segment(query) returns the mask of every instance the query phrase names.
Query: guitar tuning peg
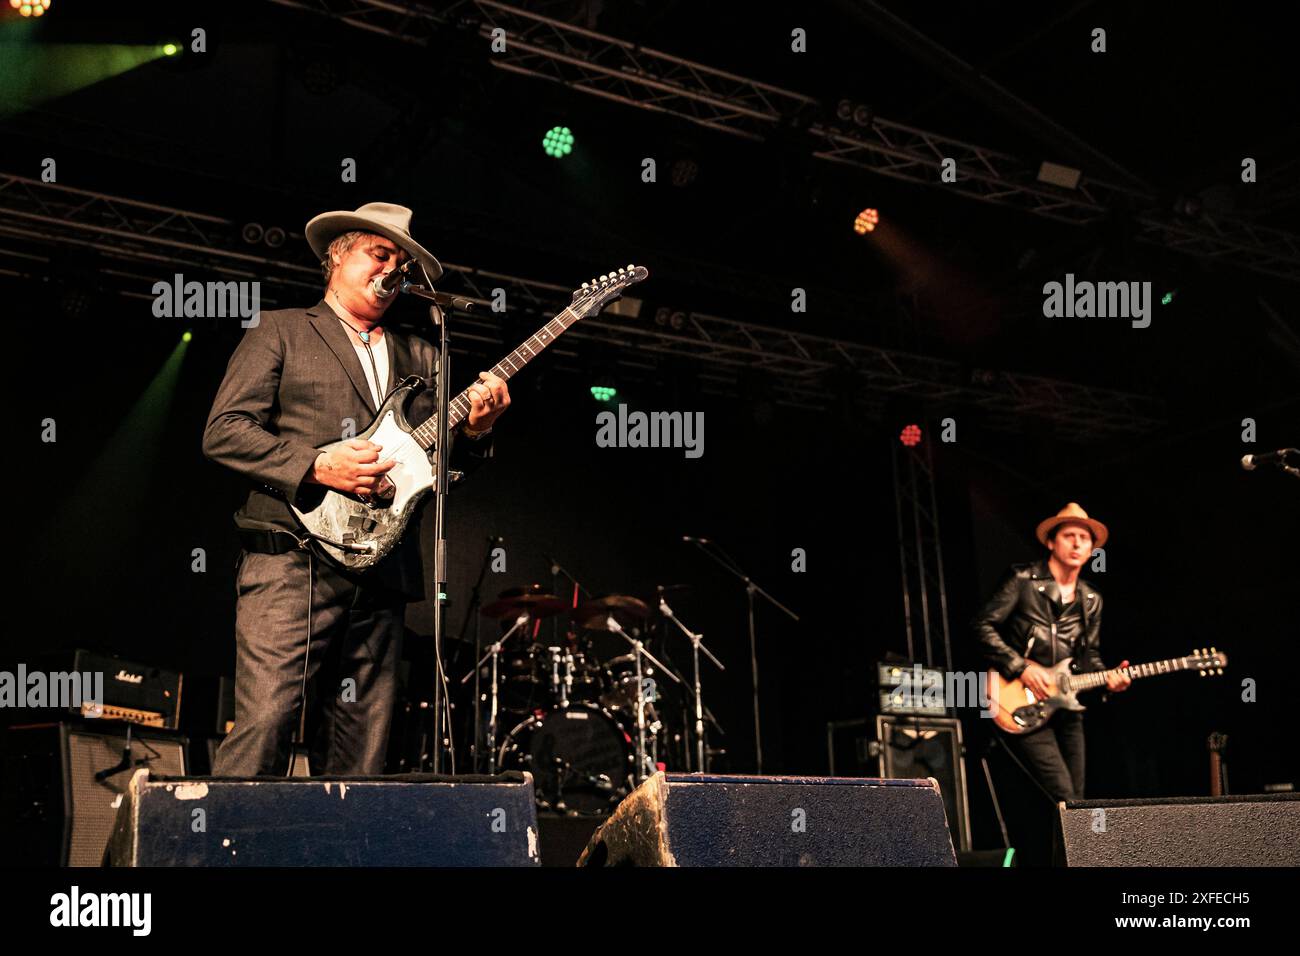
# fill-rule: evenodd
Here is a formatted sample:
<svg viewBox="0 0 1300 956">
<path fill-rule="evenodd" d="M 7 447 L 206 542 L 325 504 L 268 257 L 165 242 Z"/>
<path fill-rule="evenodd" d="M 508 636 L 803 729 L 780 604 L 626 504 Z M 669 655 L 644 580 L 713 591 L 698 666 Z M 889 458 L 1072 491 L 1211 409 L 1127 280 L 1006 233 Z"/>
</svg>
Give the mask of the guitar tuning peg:
<svg viewBox="0 0 1300 956">
<path fill-rule="evenodd" d="M 627 266 L 627 270 L 629 273 L 633 271 L 634 271 L 635 266 L 631 263 L 630 262 Z"/>
<path fill-rule="evenodd" d="M 588 282 L 583 282 L 582 285 L 582 289 L 586 289 L 590 286 Z"/>
</svg>

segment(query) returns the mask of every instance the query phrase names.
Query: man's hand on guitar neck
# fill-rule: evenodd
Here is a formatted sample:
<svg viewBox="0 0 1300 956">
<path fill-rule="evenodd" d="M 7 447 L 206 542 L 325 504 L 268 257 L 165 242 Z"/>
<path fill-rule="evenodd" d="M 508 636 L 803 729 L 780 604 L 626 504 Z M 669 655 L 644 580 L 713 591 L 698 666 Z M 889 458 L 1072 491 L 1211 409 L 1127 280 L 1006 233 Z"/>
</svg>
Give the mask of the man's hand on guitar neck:
<svg viewBox="0 0 1300 956">
<path fill-rule="evenodd" d="M 1120 672 L 1123 668 L 1129 667 L 1130 661 L 1124 660 L 1117 669 L 1106 671 L 1106 685 L 1109 691 L 1114 692 L 1120 692 L 1128 689 L 1132 682 L 1130 677 Z"/>
<path fill-rule="evenodd" d="M 342 492 L 363 495 L 382 494 L 384 489 L 382 483 L 392 485 L 383 475 L 397 464 L 396 458 L 380 462 L 379 456 L 382 446 L 363 439 L 351 439 L 342 444 L 320 454 L 315 461 L 311 477 L 313 481 Z"/>
</svg>

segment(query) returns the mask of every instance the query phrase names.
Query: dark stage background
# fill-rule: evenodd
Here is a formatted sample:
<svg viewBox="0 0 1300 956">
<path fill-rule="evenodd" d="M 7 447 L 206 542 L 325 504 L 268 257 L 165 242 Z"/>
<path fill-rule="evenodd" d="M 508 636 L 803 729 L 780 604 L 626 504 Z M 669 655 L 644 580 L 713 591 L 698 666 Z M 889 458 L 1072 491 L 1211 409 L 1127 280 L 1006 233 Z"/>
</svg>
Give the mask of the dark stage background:
<svg viewBox="0 0 1300 956">
<path fill-rule="evenodd" d="M 1111 527 L 1105 573 L 1087 575 L 1105 595 L 1105 661 L 1160 659 L 1212 644 L 1232 657 L 1224 678 L 1149 680 L 1089 712 L 1089 797 L 1206 794 L 1206 735 L 1228 733 L 1232 792 L 1247 793 L 1300 777 L 1291 681 L 1300 561 L 1300 482 L 1273 472 L 1243 473 L 1239 456 L 1299 443 L 1297 292 L 1294 282 L 1139 242 L 1123 214 L 1082 229 L 813 159 L 795 131 L 754 143 L 490 68 L 476 35 L 448 29 L 423 49 L 267 3 L 136 5 L 127 23 L 101 5 L 65 0 L 24 44 L 149 44 L 207 27 L 209 53 L 154 61 L 59 94 L 8 101 L 0 119 L 4 172 L 39 179 L 42 158 L 58 158 L 59 184 L 288 229 L 283 256 L 311 265 L 300 229 L 314 213 L 386 200 L 415 208 L 414 235 L 446 262 L 572 286 L 630 260 L 650 266 L 640 322 L 666 306 L 953 359 L 965 367 L 1045 376 L 1148 395 L 1165 403 L 1162 422 L 1145 433 L 1097 439 L 1029 413 L 1010 430 L 980 410 L 828 375 L 824 409 L 788 408 L 756 369 L 728 396 L 707 395 L 698 368 L 647 356 L 636 370 L 584 344 L 526 370 L 510 385 L 515 404 L 497 426 L 497 458 L 448 500 L 452 562 L 447 621 L 451 656 L 489 534 L 505 536 L 508 572 L 488 575 L 483 593 L 548 578 L 551 554 L 594 591 L 649 595 L 657 584 L 687 584 L 670 603 L 729 666 L 703 676 L 732 770 L 753 769 L 744 588 L 679 537 L 715 538 L 766 588 L 803 617 L 798 625 L 758 603 L 766 771 L 826 772 L 825 722 L 867 715 L 876 659 L 905 649 L 890 457 L 902 424 L 919 422 L 934 450 L 956 665 L 975 668 L 966 622 L 1008 563 L 1039 557 L 1032 526 L 1073 499 Z M 117 269 L 110 254 L 67 242 L 24 239 L 3 231 L 0 282 L 14 345 L 9 358 L 24 452 L 7 507 L 34 547 L 15 547 L 5 659 L 85 645 L 181 669 L 194 692 L 184 720 L 197 737 L 214 721 L 203 688 L 233 669 L 233 513 L 243 495 L 239 480 L 203 459 L 198 446 L 209 405 L 240 333 L 237 321 L 154 319 L 149 288 L 182 268 L 166 257 Z M 1173 196 L 1215 196 L 1279 229 L 1296 226 L 1295 190 L 1260 208 L 1238 174 L 1244 154 L 1275 170 L 1296 157 L 1273 25 L 1238 15 L 1194 23 L 1105 3 L 1071 16 L 1013 4 L 998 11 L 892 6 L 905 17 Z M 773 25 L 727 4 L 546 4 L 549 14 L 835 103 L 854 96 L 891 118 L 1030 156 L 1067 157 L 874 32 L 853 3 L 833 4 Z M 632 409 L 705 411 L 704 457 L 690 460 L 678 449 L 597 449 L 591 383 L 603 369 Z M 1148 280 L 1177 296 L 1141 331 L 1123 321 L 1043 318 L 1041 284 L 1068 272 L 1104 281 Z M 544 320 L 513 312 L 503 320 L 499 344 L 456 339 L 452 369 L 458 390 Z M 974 718 L 967 727 L 977 844 L 997 844 L 976 759 L 985 732 Z M 408 652 L 422 680 L 432 625 L 429 603 L 410 607 Z M 540 133 L 560 121 L 575 129 L 576 154 L 559 163 L 541 154 Z M 880 247 L 848 228 L 864 205 L 882 211 Z M 1109 26 L 1114 49 L 1103 60 L 1086 52 L 1093 22 Z M 402 327 L 428 335 L 421 309 L 405 300 L 396 307 Z M 802 59 L 789 54 L 789 25 L 805 25 L 814 45 Z M 277 289 L 263 307 L 312 304 L 314 294 Z M 693 183 L 673 186 L 667 171 L 681 157 L 699 168 Z M 359 182 L 339 183 L 341 157 L 357 158 Z M 640 182 L 644 156 L 659 157 L 660 182 Z M 944 417 L 957 419 L 956 443 L 935 441 Z M 809 312 L 790 314 L 793 287 L 808 290 Z M 669 636 L 666 651 L 684 667 L 687 645 Z M 43 419 L 57 421 L 57 443 L 38 439 Z M 1255 419 L 1257 443 L 1242 444 L 1244 418 Z M 806 549 L 807 571 L 792 571 L 792 549 Z M 1244 679 L 1256 681 L 1257 703 L 1242 702 Z M 194 548 L 205 550 L 206 572 L 191 570 Z"/>
</svg>

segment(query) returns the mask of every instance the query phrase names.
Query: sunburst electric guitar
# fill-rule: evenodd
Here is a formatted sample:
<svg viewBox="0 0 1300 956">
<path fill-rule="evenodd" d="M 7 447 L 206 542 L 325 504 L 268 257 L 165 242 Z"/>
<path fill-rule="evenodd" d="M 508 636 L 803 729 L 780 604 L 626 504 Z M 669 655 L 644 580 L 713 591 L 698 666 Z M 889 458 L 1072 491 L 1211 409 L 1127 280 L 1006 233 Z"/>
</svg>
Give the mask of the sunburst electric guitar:
<svg viewBox="0 0 1300 956">
<path fill-rule="evenodd" d="M 292 505 L 295 516 L 320 549 L 342 566 L 360 571 L 377 563 L 396 546 L 421 500 L 436 484 L 436 415 L 415 427 L 405 419 L 406 404 L 426 385 L 420 376 L 407 376 L 394 388 L 367 429 L 355 437 L 382 445 L 381 461 L 396 460 L 378 494 L 364 497 L 318 486 L 309 486 L 304 510 Z M 574 292 L 571 304 L 491 369 L 492 374 L 508 380 L 579 320 L 596 313 L 620 296 L 626 288 L 647 278 L 647 268 L 630 265 L 585 284 Z M 449 402 L 448 427 L 453 428 L 469 415 L 471 404 L 467 388 Z M 323 452 L 347 444 L 342 441 L 319 446 Z"/>
<path fill-rule="evenodd" d="M 1134 679 L 1185 671 L 1195 671 L 1203 676 L 1221 674 L 1227 663 L 1227 654 L 1212 648 L 1196 650 L 1187 656 L 1115 669 L 1074 674 L 1070 672 L 1071 658 L 1065 658 L 1049 669 L 1049 697 L 1038 699 L 1019 678 L 1007 681 L 994 668 L 988 672 L 988 694 L 996 725 L 1011 734 L 1023 734 L 1037 729 L 1058 709 L 1081 711 L 1087 709 L 1076 700 L 1078 692 L 1105 686 L 1107 674 L 1122 673 Z"/>
</svg>

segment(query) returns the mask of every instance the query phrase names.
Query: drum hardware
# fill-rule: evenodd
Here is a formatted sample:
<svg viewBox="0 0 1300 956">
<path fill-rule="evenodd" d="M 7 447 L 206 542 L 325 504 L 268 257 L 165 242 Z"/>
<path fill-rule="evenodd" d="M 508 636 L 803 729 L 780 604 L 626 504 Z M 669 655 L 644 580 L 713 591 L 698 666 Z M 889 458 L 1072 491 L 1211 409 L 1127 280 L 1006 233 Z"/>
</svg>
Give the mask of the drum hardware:
<svg viewBox="0 0 1300 956">
<path fill-rule="evenodd" d="M 695 772 L 707 772 L 705 744 L 704 711 L 700 675 L 700 652 L 702 651 L 720 670 L 725 672 L 726 668 L 708 648 L 703 645 L 703 635 L 692 632 L 675 615 L 663 596 L 664 589 L 660 588 L 658 607 L 661 614 L 679 628 L 692 644 L 694 716 L 696 760 Z"/>
<path fill-rule="evenodd" d="M 559 578 L 561 574 L 569 580 L 573 586 L 570 606 L 574 608 L 578 606 L 580 595 L 590 598 L 592 594 L 579 580 L 550 555 L 541 555 L 549 562 L 552 581 L 552 593 L 559 594 Z M 559 622 L 557 621 L 552 633 L 552 639 L 558 643 L 559 635 Z"/>
<path fill-rule="evenodd" d="M 481 612 L 483 616 L 499 619 L 508 619 L 522 612 L 538 618 L 545 617 L 558 613 L 566 608 L 565 602 L 554 595 L 543 590 L 541 585 L 534 584 L 526 586 L 508 589 L 502 592 L 496 601 L 484 607 Z"/>
<path fill-rule="evenodd" d="M 521 612 L 512 627 L 500 638 L 491 645 L 485 655 L 476 662 L 474 670 L 461 680 L 463 686 L 470 678 L 478 674 L 483 666 L 491 660 L 491 682 L 489 717 L 487 731 L 487 747 L 489 764 L 488 773 L 493 775 L 496 771 L 496 739 L 499 708 L 499 657 L 503 645 L 517 631 L 527 626 L 533 618 L 528 612 Z M 487 615 L 487 607 L 483 612 Z"/>
<path fill-rule="evenodd" d="M 527 770 L 533 773 L 538 806 L 573 815 L 607 815 L 629 792 L 634 759 L 628 735 L 609 711 L 597 704 L 576 702 L 566 709 L 557 707 L 531 715 L 511 730 L 504 739 L 496 762 L 503 768 Z"/>
<path fill-rule="evenodd" d="M 636 689 L 635 702 L 636 722 L 635 783 L 639 784 L 654 772 L 654 765 L 647 765 L 646 733 L 646 700 L 642 658 L 648 659 L 672 680 L 680 685 L 685 683 L 661 662 L 645 649 L 642 641 L 629 635 L 616 618 L 616 605 L 611 605 L 605 620 L 605 628 L 623 638 L 633 647 L 635 658 Z M 633 602 L 648 611 L 644 603 L 634 598 L 627 598 L 626 601 Z M 588 608 L 590 604 L 579 608 L 577 614 Z M 594 623 L 594 617 L 588 617 L 588 621 Z M 635 607 L 629 611 L 635 613 Z M 655 753 L 657 757 L 657 740 Z"/>
</svg>

